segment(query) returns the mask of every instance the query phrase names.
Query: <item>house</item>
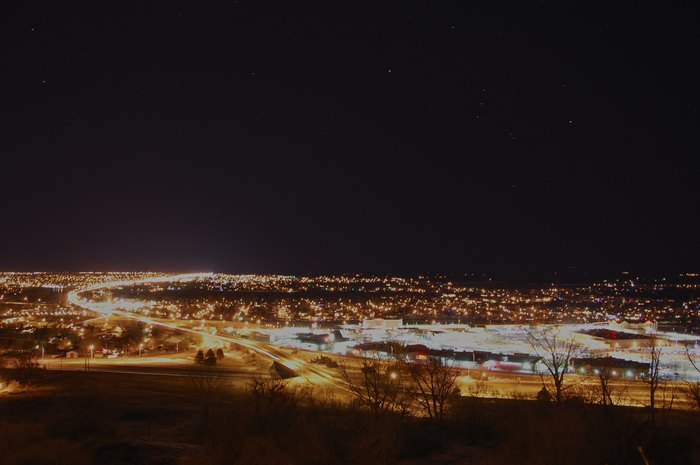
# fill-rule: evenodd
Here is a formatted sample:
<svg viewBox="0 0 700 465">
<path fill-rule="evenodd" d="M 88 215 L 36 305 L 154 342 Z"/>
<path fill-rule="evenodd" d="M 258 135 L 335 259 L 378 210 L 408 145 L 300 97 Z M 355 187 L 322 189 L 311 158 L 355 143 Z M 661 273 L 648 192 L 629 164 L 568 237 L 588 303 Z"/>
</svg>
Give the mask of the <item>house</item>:
<svg viewBox="0 0 700 465">
<path fill-rule="evenodd" d="M 644 379 L 649 375 L 650 363 L 639 362 L 621 359 L 608 356 L 607 357 L 585 358 L 578 358 L 572 359 L 571 364 L 576 373 L 583 375 L 593 375 L 597 376 L 604 372 L 608 378 L 615 379 Z"/>
</svg>

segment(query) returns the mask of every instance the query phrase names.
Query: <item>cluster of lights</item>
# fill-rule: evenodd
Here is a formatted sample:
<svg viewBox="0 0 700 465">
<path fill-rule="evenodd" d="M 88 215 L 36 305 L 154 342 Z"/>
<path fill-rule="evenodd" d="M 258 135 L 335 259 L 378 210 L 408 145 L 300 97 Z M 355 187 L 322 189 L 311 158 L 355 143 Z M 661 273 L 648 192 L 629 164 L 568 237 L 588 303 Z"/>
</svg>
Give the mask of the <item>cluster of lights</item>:
<svg viewBox="0 0 700 465">
<path fill-rule="evenodd" d="M 162 273 L 0 273 L 0 327 L 32 332 L 41 327 L 52 327 L 75 332 L 79 336 L 84 336 L 85 320 L 95 317 L 65 298 L 75 290 L 80 290 L 80 299 L 95 305 L 104 305 L 117 310 L 172 321 L 180 320 L 207 322 L 220 322 L 222 327 L 239 328 L 247 324 L 271 328 L 289 325 L 296 321 L 307 321 L 312 323 L 357 321 L 374 318 L 402 318 L 409 323 L 450 323 L 523 325 L 537 322 L 582 324 L 617 320 L 652 321 L 671 326 L 688 327 L 697 324 L 700 317 L 700 298 L 694 297 L 680 300 L 652 294 L 673 285 L 666 281 L 644 281 L 626 276 L 622 279 L 575 287 L 551 286 L 524 289 L 476 285 L 442 276 L 405 278 L 352 275 L 307 277 L 262 275 L 194 274 L 163 283 Z"/>
<path fill-rule="evenodd" d="M 566 323 L 585 323 L 614 320 L 652 320 L 680 325 L 689 325 L 698 320 L 699 298 L 684 301 L 662 298 L 649 298 L 649 291 L 653 291 L 655 284 L 644 285 L 629 279 L 577 287 L 550 286 L 528 289 L 488 287 L 474 287 L 464 283 L 426 277 L 411 278 L 350 276 L 297 277 L 268 275 L 239 275 L 213 274 L 196 277 L 186 282 L 142 282 L 135 286 L 102 288 L 83 294 L 90 301 L 110 300 L 123 310 L 137 312 L 147 316 L 177 320 L 212 320 L 255 323 L 258 319 L 265 323 L 300 321 L 355 321 L 367 318 L 403 318 L 415 322 L 462 322 L 476 324 L 527 324 L 535 322 Z"/>
</svg>

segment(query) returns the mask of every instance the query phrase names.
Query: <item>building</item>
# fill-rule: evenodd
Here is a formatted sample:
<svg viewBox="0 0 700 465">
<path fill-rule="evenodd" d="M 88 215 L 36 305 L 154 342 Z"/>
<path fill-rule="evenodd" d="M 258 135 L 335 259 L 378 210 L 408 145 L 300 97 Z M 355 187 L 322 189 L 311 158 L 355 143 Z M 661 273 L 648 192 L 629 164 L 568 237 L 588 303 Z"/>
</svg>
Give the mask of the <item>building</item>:
<svg viewBox="0 0 700 465">
<path fill-rule="evenodd" d="M 607 377 L 613 379 L 644 379 L 649 375 L 650 363 L 639 362 L 610 357 L 584 358 L 572 359 L 571 364 L 576 373 L 583 375 L 591 375 L 598 376 L 602 373 L 606 373 Z"/>
<path fill-rule="evenodd" d="M 602 327 L 598 328 L 577 331 L 577 339 L 593 347 L 604 348 L 608 350 L 633 349 L 637 349 L 645 347 L 651 347 L 654 343 L 654 339 L 644 334 L 617 330 L 609 327 Z"/>
<path fill-rule="evenodd" d="M 388 319 L 377 318 L 373 319 L 364 319 L 362 323 L 362 329 L 378 329 L 393 330 L 401 328 L 403 325 L 403 319 Z"/>
<path fill-rule="evenodd" d="M 628 330 L 642 332 L 647 334 L 651 333 L 655 333 L 658 329 L 658 322 L 651 320 L 624 320 L 620 321 L 614 321 L 609 324 L 610 329 Z"/>
</svg>

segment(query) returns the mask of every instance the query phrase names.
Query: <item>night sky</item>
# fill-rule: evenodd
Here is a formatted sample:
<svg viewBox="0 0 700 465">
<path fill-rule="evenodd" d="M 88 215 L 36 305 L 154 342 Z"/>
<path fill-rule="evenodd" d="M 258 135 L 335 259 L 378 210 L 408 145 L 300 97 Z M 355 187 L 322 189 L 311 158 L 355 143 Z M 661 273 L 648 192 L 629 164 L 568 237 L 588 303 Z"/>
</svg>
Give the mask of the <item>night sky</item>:
<svg viewBox="0 0 700 465">
<path fill-rule="evenodd" d="M 376 2 L 274 3 L 242 1 L 217 4 L 164 2 L 158 7 L 128 7 L 122 2 L 93 3 L 94 9 L 68 7 L 61 1 L 43 9 L 34 2 L 16 2 L 2 11 L 2 86 L 0 106 L 0 270 L 141 270 L 303 274 L 354 272 L 410 274 L 424 272 L 486 272 L 504 276 L 550 276 L 571 271 L 596 275 L 629 271 L 656 275 L 699 270 L 698 133 L 698 11 L 668 10 L 638 2 L 605 2 L 598 9 L 587 2 L 478 2 Z"/>
</svg>

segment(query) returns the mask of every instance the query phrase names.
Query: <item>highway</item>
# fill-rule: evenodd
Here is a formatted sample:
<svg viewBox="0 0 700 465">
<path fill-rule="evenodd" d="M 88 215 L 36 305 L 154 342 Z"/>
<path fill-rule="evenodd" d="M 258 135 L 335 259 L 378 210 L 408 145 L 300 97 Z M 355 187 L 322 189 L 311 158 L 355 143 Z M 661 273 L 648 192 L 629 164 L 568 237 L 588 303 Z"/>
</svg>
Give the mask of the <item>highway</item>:
<svg viewBox="0 0 700 465">
<path fill-rule="evenodd" d="M 328 384 L 345 389 L 344 384 L 332 374 L 322 367 L 308 363 L 300 358 L 294 357 L 275 346 L 261 342 L 236 337 L 214 334 L 187 326 L 183 322 L 176 323 L 165 320 L 152 318 L 125 311 L 112 302 L 91 302 L 81 297 L 84 292 L 149 283 L 165 283 L 186 282 L 212 275 L 209 273 L 193 273 L 167 276 L 153 277 L 128 281 L 115 281 L 97 284 L 84 288 L 74 290 L 68 293 L 68 301 L 74 306 L 106 316 L 116 316 L 201 336 L 205 340 L 216 340 L 227 343 L 231 343 L 250 350 L 271 361 L 279 363 L 315 384 L 324 385 Z"/>
<path fill-rule="evenodd" d="M 75 306 L 99 314 L 99 318 L 114 316 L 197 335 L 208 341 L 217 341 L 234 344 L 252 351 L 269 361 L 280 363 L 313 384 L 331 386 L 345 392 L 349 392 L 346 384 L 324 367 L 306 361 L 301 357 L 293 355 L 274 345 L 258 341 L 219 334 L 213 334 L 208 331 L 194 328 L 199 322 L 184 320 L 175 321 L 149 317 L 126 311 L 113 302 L 91 302 L 81 296 L 83 292 L 148 283 L 169 283 L 184 282 L 207 277 L 211 273 L 197 273 L 155 277 L 128 281 L 107 282 L 71 291 L 68 295 L 69 302 Z M 516 395 L 525 395 L 532 399 L 542 386 L 540 375 L 471 369 L 458 378 L 457 384 L 463 395 L 474 395 L 488 397 L 506 397 Z M 91 359 L 91 370 L 139 374 L 148 374 L 168 376 L 186 376 L 192 374 L 193 360 L 182 358 L 175 362 L 171 357 L 165 365 L 149 357 L 128 357 L 115 360 Z M 615 382 L 613 387 L 620 403 L 630 405 L 644 405 L 648 399 L 647 385 L 639 381 L 623 383 Z M 568 383 L 583 386 L 590 392 L 596 392 L 597 379 L 584 379 L 572 374 L 568 376 Z M 221 371 L 222 376 L 244 378 L 250 378 L 254 372 L 239 368 Z M 84 370 L 83 358 L 72 362 L 64 360 L 64 369 Z M 668 383 L 677 390 L 684 387 L 679 383 Z M 56 362 L 51 360 L 49 368 L 56 368 Z M 680 405 L 684 402 L 676 399 Z"/>
<path fill-rule="evenodd" d="M 71 371 L 84 371 L 144 375 L 181 377 L 196 376 L 204 372 L 208 375 L 220 378 L 242 379 L 247 380 L 266 371 L 262 364 L 256 364 L 246 363 L 239 354 L 229 354 L 214 367 L 206 367 L 205 371 L 200 370 L 194 365 L 192 352 L 168 355 L 122 357 L 117 359 L 97 358 L 91 358 L 87 361 L 85 357 L 70 359 L 40 359 L 40 364 L 50 370 Z"/>
</svg>

